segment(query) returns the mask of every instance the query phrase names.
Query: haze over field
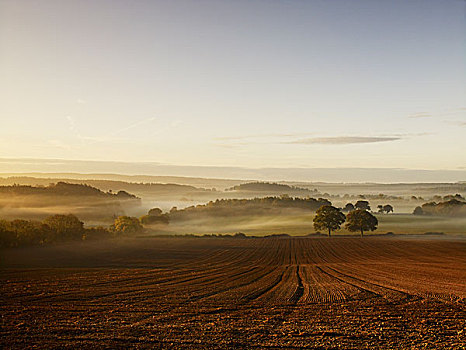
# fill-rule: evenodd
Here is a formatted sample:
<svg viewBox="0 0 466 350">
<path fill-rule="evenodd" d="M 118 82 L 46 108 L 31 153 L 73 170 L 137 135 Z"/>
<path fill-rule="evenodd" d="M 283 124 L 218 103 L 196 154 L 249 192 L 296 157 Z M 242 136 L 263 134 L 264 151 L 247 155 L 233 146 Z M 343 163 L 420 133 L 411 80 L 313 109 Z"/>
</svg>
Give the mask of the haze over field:
<svg viewBox="0 0 466 350">
<path fill-rule="evenodd" d="M 297 168 L 248 168 L 244 167 L 167 165 L 154 162 L 130 162 L 90 161 L 54 159 L 0 159 L 0 175 L 11 176 L 32 173 L 31 176 L 42 176 L 55 177 L 59 176 L 68 177 L 72 176 L 80 178 L 117 178 L 118 174 L 135 175 L 135 179 L 144 177 L 139 175 L 175 176 L 246 180 L 282 181 L 330 182 L 353 183 L 362 183 L 366 182 L 385 183 L 451 182 L 464 181 L 466 177 L 466 170 L 459 169 L 455 170 L 430 170 L 391 168 L 311 168 L 307 167 Z"/>
</svg>

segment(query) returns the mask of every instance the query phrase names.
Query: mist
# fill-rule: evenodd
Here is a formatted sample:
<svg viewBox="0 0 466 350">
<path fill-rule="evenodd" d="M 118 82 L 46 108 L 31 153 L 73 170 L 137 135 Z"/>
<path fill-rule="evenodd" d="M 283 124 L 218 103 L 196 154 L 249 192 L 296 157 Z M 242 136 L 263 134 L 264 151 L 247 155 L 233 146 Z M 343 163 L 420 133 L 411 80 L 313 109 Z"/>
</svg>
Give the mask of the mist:
<svg viewBox="0 0 466 350">
<path fill-rule="evenodd" d="M 194 177 L 226 179 L 252 179 L 266 181 L 298 181 L 321 182 L 358 183 L 373 182 L 382 183 L 449 182 L 466 181 L 466 170 L 462 169 L 441 170 L 437 169 L 370 168 L 267 168 L 226 167 L 222 166 L 193 166 L 171 165 L 152 162 L 130 162 L 94 161 L 55 159 L 24 159 L 2 158 L 0 162 L 0 173 L 8 174 L 45 173 L 55 173 L 72 172 L 88 174 L 101 174 L 148 175 Z"/>
</svg>

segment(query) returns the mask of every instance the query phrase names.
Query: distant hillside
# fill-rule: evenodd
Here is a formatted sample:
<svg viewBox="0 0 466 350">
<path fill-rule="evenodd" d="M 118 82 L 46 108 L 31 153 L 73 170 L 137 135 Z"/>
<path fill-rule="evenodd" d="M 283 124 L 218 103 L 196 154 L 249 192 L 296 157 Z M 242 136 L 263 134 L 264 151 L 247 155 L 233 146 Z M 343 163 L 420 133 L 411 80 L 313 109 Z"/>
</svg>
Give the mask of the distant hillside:
<svg viewBox="0 0 466 350">
<path fill-rule="evenodd" d="M 264 192 L 269 193 L 292 194 L 314 194 L 318 191 L 284 184 L 264 182 L 251 182 L 233 186 L 225 191 L 250 192 Z"/>
<path fill-rule="evenodd" d="M 384 183 L 317 183 L 291 182 L 288 184 L 305 188 L 317 189 L 321 193 L 338 194 L 361 195 L 377 195 L 381 193 L 391 196 L 404 196 L 408 198 L 413 195 L 425 197 L 429 198 L 435 195 L 445 195 L 453 193 L 459 193 L 466 196 L 466 183 L 394 183 L 390 184 Z"/>
<path fill-rule="evenodd" d="M 41 178 L 21 176 L 14 176 L 16 177 L 0 178 L 0 184 L 10 185 L 15 184 L 39 186 L 46 186 L 51 183 L 56 181 L 65 182 L 69 184 L 86 185 L 94 187 L 106 192 L 111 192 L 126 191 L 145 199 L 152 198 L 160 199 L 165 197 L 174 198 L 198 196 L 200 197 L 211 196 L 215 189 L 207 188 L 209 189 L 195 187 L 190 185 L 184 185 L 172 183 L 154 183 L 130 182 L 111 180 L 89 179 Z"/>
<path fill-rule="evenodd" d="M 105 174 L 55 174 L 56 177 L 45 177 L 45 174 L 37 174 L 38 177 L 26 176 L 15 176 L 4 178 L 0 177 L 0 185 L 11 185 L 15 184 L 35 186 L 47 186 L 51 183 L 62 182 L 77 184 L 86 184 L 106 192 L 111 192 L 125 191 L 133 194 L 148 202 L 153 201 L 172 201 L 178 204 L 185 201 L 202 203 L 212 200 L 223 198 L 248 198 L 261 197 L 269 195 L 273 196 L 285 194 L 292 196 L 319 196 L 339 201 L 338 196 L 345 201 L 363 196 L 368 199 L 407 200 L 418 199 L 419 204 L 430 200 L 438 202 L 446 195 L 457 193 L 466 196 L 466 184 L 458 183 L 438 183 L 388 184 L 366 183 L 368 184 L 333 183 L 273 182 L 241 181 L 210 179 L 143 176 L 134 176 Z M 182 184 L 179 182 L 186 182 L 199 183 L 196 185 Z M 407 202 L 409 207 L 405 210 L 411 211 L 415 208 Z M 59 177 L 59 175 L 66 175 L 70 177 Z M 107 178 L 121 178 L 111 180 Z M 160 182 L 154 182 L 157 178 Z M 132 181 L 127 183 L 126 179 Z M 171 180 L 175 182 L 164 182 Z M 153 182 L 144 182 L 148 180 Z"/>
<path fill-rule="evenodd" d="M 87 221 L 110 222 L 115 216 L 123 215 L 128 211 L 138 210 L 141 205 L 141 199 L 134 195 L 122 190 L 115 192 L 106 192 L 86 184 L 75 184 L 63 182 L 44 186 L 17 185 L 0 186 L 0 218 L 5 219 L 24 219 L 43 220 L 45 217 L 56 214 L 68 214 L 72 213 Z"/>
<path fill-rule="evenodd" d="M 331 205 L 331 202 L 322 198 L 317 199 L 311 198 L 294 198 L 285 196 L 279 197 L 268 197 L 249 199 L 223 199 L 210 202 L 204 205 L 191 206 L 181 210 L 175 210 L 170 211 L 170 219 L 177 220 L 183 220 L 198 219 L 204 217 L 216 218 L 223 217 L 231 217 L 245 215 L 278 215 L 285 210 L 303 210 L 311 212 L 316 210 L 324 205 Z"/>
<path fill-rule="evenodd" d="M 216 188 L 223 191 L 224 189 L 241 183 L 248 182 L 247 180 L 238 180 L 220 179 L 176 176 L 133 175 L 111 174 L 91 174 L 69 173 L 37 173 L 9 174 L 0 174 L 0 184 L 12 184 L 11 180 L 15 180 L 21 184 L 26 181 L 32 181 L 29 183 L 23 183 L 32 185 L 41 184 L 47 184 L 51 182 L 61 181 L 70 182 L 75 182 L 79 181 L 89 183 L 92 181 L 97 181 L 121 183 L 154 184 L 172 184 L 192 186 L 198 188 L 205 188 L 207 189 Z"/>
<path fill-rule="evenodd" d="M 55 184 L 50 184 L 47 186 L 13 185 L 7 186 L 0 186 L 0 194 L 4 195 L 25 196 L 35 196 L 39 195 L 52 196 L 74 196 L 97 197 L 101 197 L 112 198 L 121 200 L 132 199 L 140 199 L 136 196 L 123 191 L 118 191 L 117 193 L 105 192 L 101 191 L 101 190 L 86 184 L 75 184 L 63 182 L 59 182 Z"/>
</svg>

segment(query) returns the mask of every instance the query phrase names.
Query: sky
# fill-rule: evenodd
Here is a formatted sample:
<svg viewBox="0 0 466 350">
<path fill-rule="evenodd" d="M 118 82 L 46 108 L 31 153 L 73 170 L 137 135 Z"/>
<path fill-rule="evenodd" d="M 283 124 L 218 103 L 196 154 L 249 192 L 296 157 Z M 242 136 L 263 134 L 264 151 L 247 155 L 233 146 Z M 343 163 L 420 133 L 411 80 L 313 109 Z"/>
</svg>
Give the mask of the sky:
<svg viewBox="0 0 466 350">
<path fill-rule="evenodd" d="M 62 159 L 97 161 L 146 162 L 183 166 L 212 166 L 258 168 L 387 168 L 442 170 L 466 170 L 466 2 L 460 0 L 348 1 L 249 0 L 91 1 L 49 1 L 0 0 L 0 158 Z"/>
</svg>

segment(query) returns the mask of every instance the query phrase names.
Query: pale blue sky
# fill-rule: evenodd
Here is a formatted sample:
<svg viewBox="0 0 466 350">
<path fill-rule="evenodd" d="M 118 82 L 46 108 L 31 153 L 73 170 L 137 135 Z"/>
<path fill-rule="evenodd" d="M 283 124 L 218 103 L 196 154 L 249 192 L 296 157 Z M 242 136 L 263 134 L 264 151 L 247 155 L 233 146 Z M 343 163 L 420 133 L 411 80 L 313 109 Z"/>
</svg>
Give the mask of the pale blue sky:
<svg viewBox="0 0 466 350">
<path fill-rule="evenodd" d="M 390 167 L 426 169 L 456 169 L 466 167 L 466 8 L 461 0 L 377 1 L 221 1 L 46 1 L 0 0 L 0 158 L 56 158 L 94 160 L 149 161 L 171 164 L 259 167 Z"/>
</svg>

